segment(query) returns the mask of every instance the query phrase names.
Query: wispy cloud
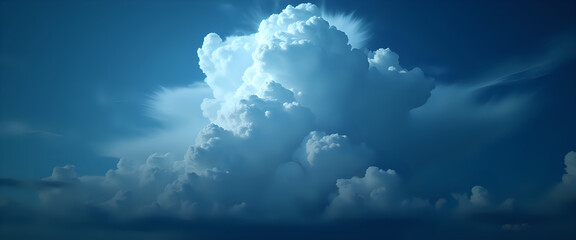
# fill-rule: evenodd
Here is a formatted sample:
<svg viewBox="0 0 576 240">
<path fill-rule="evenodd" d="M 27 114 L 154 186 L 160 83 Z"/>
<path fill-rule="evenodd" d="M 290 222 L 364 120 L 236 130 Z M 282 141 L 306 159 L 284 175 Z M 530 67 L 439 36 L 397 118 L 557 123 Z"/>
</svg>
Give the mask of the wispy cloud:
<svg viewBox="0 0 576 240">
<path fill-rule="evenodd" d="M 6 121 L 0 123 L 0 134 L 6 136 L 16 136 L 31 135 L 35 135 L 53 137 L 63 137 L 63 135 L 50 131 L 44 130 L 34 129 L 23 123 L 18 121 Z"/>
</svg>

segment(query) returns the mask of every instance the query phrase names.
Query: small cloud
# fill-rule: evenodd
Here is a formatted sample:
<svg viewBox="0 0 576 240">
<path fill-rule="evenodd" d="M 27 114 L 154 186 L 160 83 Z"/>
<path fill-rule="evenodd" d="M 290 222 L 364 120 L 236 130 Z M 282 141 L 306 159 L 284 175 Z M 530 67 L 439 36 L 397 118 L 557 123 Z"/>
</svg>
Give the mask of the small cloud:
<svg viewBox="0 0 576 240">
<path fill-rule="evenodd" d="M 10 178 L 0 178 L 0 187 L 4 187 L 19 188 L 37 190 L 57 189 L 59 188 L 66 187 L 67 183 L 62 181 L 48 180 L 43 180 L 23 181 L 19 180 Z"/>
<path fill-rule="evenodd" d="M 562 182 L 563 184 L 572 185 L 576 186 L 576 152 L 572 151 L 565 155 L 564 162 L 566 167 L 565 168 L 566 173 L 562 176 Z"/>
<path fill-rule="evenodd" d="M 524 223 L 520 224 L 504 224 L 501 228 L 502 230 L 509 231 L 517 231 L 526 230 L 528 228 L 528 224 L 527 223 Z"/>
<path fill-rule="evenodd" d="M 565 170 L 565 174 L 563 174 L 560 182 L 550 191 L 546 197 L 542 202 L 542 207 L 546 213 L 555 213 L 565 214 L 574 211 L 574 207 L 576 202 L 576 152 L 571 151 L 566 154 L 564 158 Z"/>
</svg>

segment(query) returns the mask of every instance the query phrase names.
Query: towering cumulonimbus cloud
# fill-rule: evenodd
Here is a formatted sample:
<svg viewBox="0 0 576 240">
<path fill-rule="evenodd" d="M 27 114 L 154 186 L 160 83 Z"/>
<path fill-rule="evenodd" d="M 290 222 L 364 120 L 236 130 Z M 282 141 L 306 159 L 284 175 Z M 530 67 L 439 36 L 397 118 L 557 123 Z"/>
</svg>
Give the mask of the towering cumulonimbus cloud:
<svg viewBox="0 0 576 240">
<path fill-rule="evenodd" d="M 185 116 L 174 112 L 163 103 L 185 99 L 197 104 L 198 98 L 179 96 L 188 94 L 205 97 L 201 104 L 202 115 L 211 122 L 199 131 L 194 144 L 188 148 L 185 155 L 154 154 L 145 159 L 121 159 L 115 169 L 110 170 L 103 176 L 76 176 L 72 166 L 57 168 L 47 180 L 67 181 L 68 187 L 41 191 L 41 200 L 48 206 L 65 202 L 66 207 L 90 206 L 123 217 L 135 217 L 157 215 L 191 219 L 230 218 L 259 219 L 325 219 L 398 214 L 399 209 L 431 211 L 444 205 L 447 201 L 442 198 L 427 200 L 412 196 L 402 189 L 402 173 L 385 169 L 390 159 L 383 158 L 381 152 L 399 151 L 387 145 L 399 139 L 406 141 L 421 136 L 409 130 L 408 123 L 420 128 L 423 122 L 434 117 L 435 106 L 423 109 L 435 87 L 434 81 L 417 68 L 405 69 L 399 64 L 399 56 L 389 49 L 363 51 L 350 45 L 347 35 L 322 17 L 321 9 L 312 4 L 302 4 L 295 7 L 290 6 L 262 21 L 255 34 L 223 38 L 214 33 L 208 34 L 198 52 L 200 69 L 206 74 L 205 84 L 185 91 L 177 91 L 179 98 L 170 98 L 160 94 L 156 103 L 160 119 Z M 472 197 L 462 196 L 459 201 L 473 205 L 488 205 L 486 188 L 472 187 Z M 496 123 L 503 112 L 485 112 Z M 517 103 L 507 108 L 512 115 L 524 105 Z M 414 136 L 397 135 L 403 131 Z M 450 110 L 440 109 L 442 114 Z"/>
</svg>

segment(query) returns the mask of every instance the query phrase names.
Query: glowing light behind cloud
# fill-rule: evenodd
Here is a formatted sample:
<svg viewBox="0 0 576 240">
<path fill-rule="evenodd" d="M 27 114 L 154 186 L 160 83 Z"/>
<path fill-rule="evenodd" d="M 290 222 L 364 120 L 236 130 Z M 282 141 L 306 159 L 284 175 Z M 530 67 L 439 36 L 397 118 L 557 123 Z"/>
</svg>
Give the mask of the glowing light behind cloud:
<svg viewBox="0 0 576 240">
<path fill-rule="evenodd" d="M 327 20 L 330 24 L 334 26 L 338 29 L 346 34 L 349 40 L 349 44 L 354 48 L 360 49 L 364 48 L 371 35 L 368 25 L 365 20 L 357 16 L 353 13 L 330 13 L 323 9 L 322 12 L 322 17 Z"/>
</svg>

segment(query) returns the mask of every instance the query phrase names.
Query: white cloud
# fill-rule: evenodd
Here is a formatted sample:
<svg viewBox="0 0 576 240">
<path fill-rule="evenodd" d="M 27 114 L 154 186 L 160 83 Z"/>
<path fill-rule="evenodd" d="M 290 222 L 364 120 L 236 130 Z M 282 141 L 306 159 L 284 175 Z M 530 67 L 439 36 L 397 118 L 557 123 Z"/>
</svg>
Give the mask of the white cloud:
<svg viewBox="0 0 576 240">
<path fill-rule="evenodd" d="M 489 212 L 495 213 L 500 212 L 509 212 L 515 210 L 515 199 L 511 198 L 507 198 L 499 204 L 494 201 L 490 195 L 488 190 L 482 186 L 477 185 L 471 188 L 470 192 L 471 194 L 466 193 L 458 194 L 452 194 L 452 196 L 457 202 L 456 214 L 472 214 L 476 213 Z"/>
<path fill-rule="evenodd" d="M 388 211 L 392 211 L 399 206 L 401 199 L 398 195 L 399 187 L 399 180 L 395 171 L 391 170 L 383 170 L 373 166 L 366 169 L 365 175 L 361 178 L 357 177 L 353 177 L 349 179 L 338 179 L 336 183 L 338 190 L 338 194 L 331 202 L 327 210 L 327 214 L 332 217 L 360 217 L 380 215 Z"/>
<path fill-rule="evenodd" d="M 65 165 L 67 166 L 60 167 L 56 167 L 54 168 L 51 176 L 46 178 L 44 179 L 48 181 L 69 182 L 74 182 L 78 180 L 77 177 L 75 170 L 75 166 L 71 165 Z"/>
<path fill-rule="evenodd" d="M 489 196 L 488 192 L 484 187 L 480 186 L 474 186 L 471 190 L 472 193 L 470 197 L 470 203 L 474 205 L 481 206 L 487 206 L 489 203 Z"/>
<path fill-rule="evenodd" d="M 306 169 L 313 171 L 317 171 L 313 175 L 329 175 L 328 179 L 333 182 L 336 179 L 344 177 L 351 177 L 361 173 L 370 162 L 374 160 L 373 152 L 364 145 L 355 146 L 349 141 L 347 136 L 336 134 L 326 135 L 325 133 L 313 131 L 304 139 L 300 148 L 296 150 L 295 157 L 298 162 Z"/>
<path fill-rule="evenodd" d="M 86 205 L 123 216 L 164 215 L 187 219 L 226 218 L 267 219 L 287 219 L 335 217 L 358 217 L 433 209 L 431 201 L 406 194 L 395 171 L 379 169 L 395 160 L 381 157 L 382 151 L 399 159 L 395 154 L 410 148 L 397 150 L 392 143 L 410 140 L 423 135 L 407 130 L 416 127 L 432 128 L 444 124 L 441 119 L 446 116 L 463 125 L 482 116 L 499 125 L 510 114 L 518 111 L 521 102 L 498 101 L 478 109 L 460 113 L 475 105 L 467 96 L 472 90 L 465 87 L 439 90 L 440 96 L 434 96 L 434 81 L 426 76 L 420 68 L 405 69 L 400 64 L 398 55 L 388 48 L 365 52 L 355 49 L 364 40 L 359 23 L 351 15 L 324 19 L 320 9 L 311 4 L 302 4 L 295 7 L 289 6 L 280 13 L 263 20 L 254 34 L 222 38 L 214 33 L 208 34 L 198 52 L 199 66 L 206 75 L 205 83 L 182 88 L 162 89 L 149 101 L 150 115 L 164 126 L 152 135 L 113 143 L 105 149 L 109 155 L 125 157 L 104 176 L 76 176 L 71 166 L 57 168 L 50 178 L 76 182 L 74 187 L 42 192 L 43 204 L 68 207 Z M 487 190 L 479 186 L 472 188 L 472 196 L 463 195 L 458 198 L 463 204 L 478 206 L 489 205 Z M 434 204 L 437 209 L 446 209 L 446 200 L 440 199 Z M 406 121 L 412 117 L 418 118 L 412 122 Z M 409 166 L 412 158 L 403 163 Z"/>
</svg>

